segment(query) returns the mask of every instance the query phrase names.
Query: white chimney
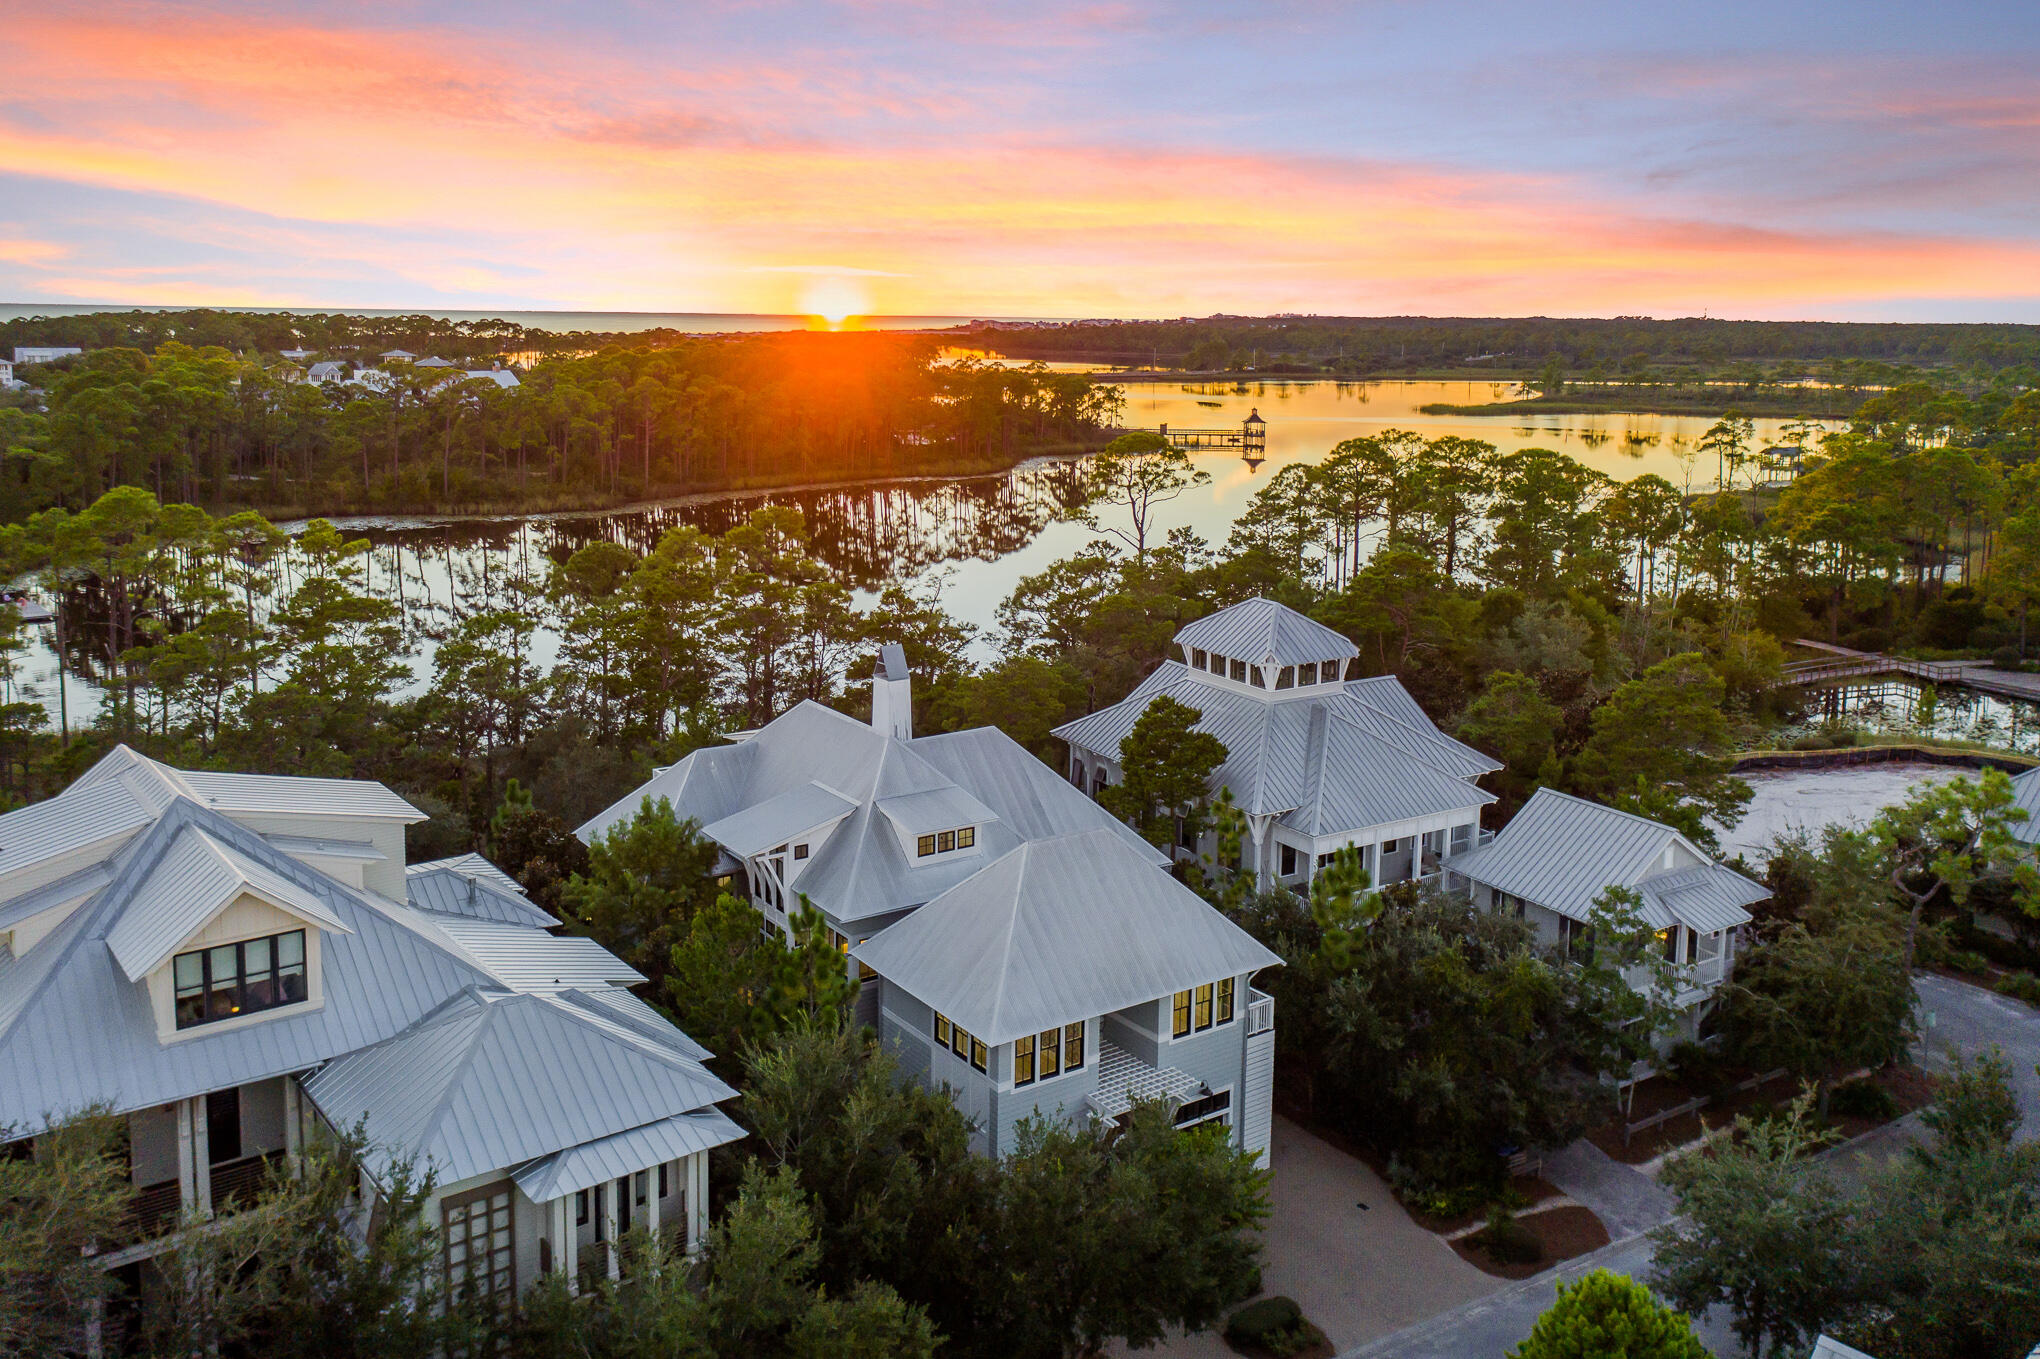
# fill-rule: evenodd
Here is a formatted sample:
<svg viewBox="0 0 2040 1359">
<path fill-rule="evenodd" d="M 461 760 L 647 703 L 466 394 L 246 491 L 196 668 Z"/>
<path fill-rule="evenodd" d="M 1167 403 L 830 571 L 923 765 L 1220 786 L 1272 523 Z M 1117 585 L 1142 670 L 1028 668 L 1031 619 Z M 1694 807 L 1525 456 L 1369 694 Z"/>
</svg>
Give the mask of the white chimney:
<svg viewBox="0 0 2040 1359">
<path fill-rule="evenodd" d="M 903 741 L 912 738 L 912 711 L 911 678 L 903 648 L 899 643 L 887 643 L 882 646 L 873 677 L 872 698 L 872 727 Z"/>
</svg>

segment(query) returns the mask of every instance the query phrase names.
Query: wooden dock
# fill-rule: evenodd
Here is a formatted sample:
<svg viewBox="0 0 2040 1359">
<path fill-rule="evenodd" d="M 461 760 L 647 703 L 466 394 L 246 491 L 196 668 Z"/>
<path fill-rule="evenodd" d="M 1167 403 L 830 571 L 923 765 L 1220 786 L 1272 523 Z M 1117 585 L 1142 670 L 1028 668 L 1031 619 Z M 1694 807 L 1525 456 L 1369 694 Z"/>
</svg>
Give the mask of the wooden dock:
<svg viewBox="0 0 2040 1359">
<path fill-rule="evenodd" d="M 1930 662 L 1859 651 L 1807 639 L 1796 639 L 1796 645 L 1827 654 L 1822 658 L 1787 664 L 1779 684 L 1793 686 L 1880 675 L 1902 676 L 1933 684 L 1952 684 L 2001 697 L 2040 702 L 2040 675 L 1997 669 L 1985 663 L 1969 661 Z"/>
</svg>

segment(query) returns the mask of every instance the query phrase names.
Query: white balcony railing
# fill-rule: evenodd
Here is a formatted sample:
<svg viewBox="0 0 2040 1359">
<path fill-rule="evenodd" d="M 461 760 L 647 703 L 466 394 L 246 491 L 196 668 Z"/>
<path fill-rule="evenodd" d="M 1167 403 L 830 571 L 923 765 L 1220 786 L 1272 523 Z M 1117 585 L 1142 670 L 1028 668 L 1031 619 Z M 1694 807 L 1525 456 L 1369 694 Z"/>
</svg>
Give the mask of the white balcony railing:
<svg viewBox="0 0 2040 1359">
<path fill-rule="evenodd" d="M 1274 1026 L 1274 1003 L 1273 998 L 1255 989 L 1249 988 L 1247 1011 L 1249 1037 L 1270 1031 Z"/>
</svg>

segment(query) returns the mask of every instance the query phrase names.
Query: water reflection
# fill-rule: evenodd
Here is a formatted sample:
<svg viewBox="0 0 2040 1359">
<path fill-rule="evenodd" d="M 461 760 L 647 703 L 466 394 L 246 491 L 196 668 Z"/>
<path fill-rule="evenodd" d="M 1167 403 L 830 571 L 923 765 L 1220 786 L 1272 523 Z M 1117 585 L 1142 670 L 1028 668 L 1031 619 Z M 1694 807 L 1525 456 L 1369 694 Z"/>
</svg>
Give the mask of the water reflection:
<svg viewBox="0 0 2040 1359">
<path fill-rule="evenodd" d="M 1823 726 L 1851 728 L 1879 735 L 1910 735 L 1958 741 L 2040 755 L 2040 704 L 1982 693 L 1958 687 L 1928 685 L 1907 679 L 1892 678 L 1814 688 L 1805 691 L 1800 721 L 1778 733 L 1781 743 L 1816 731 Z"/>
</svg>

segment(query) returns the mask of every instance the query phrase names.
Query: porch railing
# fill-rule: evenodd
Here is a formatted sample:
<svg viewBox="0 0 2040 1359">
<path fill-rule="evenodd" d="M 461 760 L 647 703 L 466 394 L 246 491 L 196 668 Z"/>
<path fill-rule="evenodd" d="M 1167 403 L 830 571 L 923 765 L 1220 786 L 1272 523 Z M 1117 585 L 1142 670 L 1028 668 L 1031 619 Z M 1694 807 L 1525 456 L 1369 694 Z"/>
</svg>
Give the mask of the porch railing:
<svg viewBox="0 0 2040 1359">
<path fill-rule="evenodd" d="M 1274 1026 L 1274 1002 L 1272 997 L 1250 987 L 1247 1010 L 1249 1037 L 1270 1031 Z"/>
</svg>

